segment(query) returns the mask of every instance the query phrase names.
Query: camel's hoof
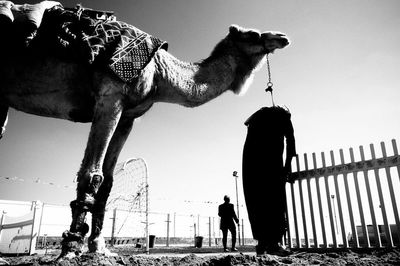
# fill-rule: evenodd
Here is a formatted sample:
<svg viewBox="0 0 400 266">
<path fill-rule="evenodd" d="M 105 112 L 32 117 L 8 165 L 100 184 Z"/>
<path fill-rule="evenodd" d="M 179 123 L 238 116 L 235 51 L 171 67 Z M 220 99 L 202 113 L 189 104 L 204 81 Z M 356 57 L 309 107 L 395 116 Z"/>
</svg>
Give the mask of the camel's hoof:
<svg viewBox="0 0 400 266">
<path fill-rule="evenodd" d="M 64 241 L 60 244 L 62 244 L 62 247 L 61 256 L 65 256 L 67 254 L 72 253 L 78 256 L 82 254 L 85 250 L 84 249 L 84 243 L 79 241 L 70 241 L 68 242 Z"/>
<path fill-rule="evenodd" d="M 71 259 L 77 256 L 79 256 L 85 251 L 84 248 L 84 243 L 82 235 L 79 233 L 73 233 L 67 230 L 63 234 L 63 239 L 61 243 L 62 247 L 61 253 L 57 260 L 58 261 L 62 259 Z"/>
<path fill-rule="evenodd" d="M 102 254 L 108 257 L 114 257 L 119 255 L 116 253 L 111 252 L 110 250 L 106 248 L 104 239 L 101 235 L 95 238 L 89 237 L 88 242 L 88 251 L 93 253 Z"/>
<path fill-rule="evenodd" d="M 55 260 L 58 262 L 60 262 L 64 260 L 70 260 L 80 255 L 74 252 L 70 252 L 64 253 L 62 252 L 58 258 Z"/>
<path fill-rule="evenodd" d="M 111 257 L 117 257 L 118 255 L 117 253 L 113 252 L 112 253 L 109 249 L 105 248 L 103 251 L 104 256 Z"/>
</svg>

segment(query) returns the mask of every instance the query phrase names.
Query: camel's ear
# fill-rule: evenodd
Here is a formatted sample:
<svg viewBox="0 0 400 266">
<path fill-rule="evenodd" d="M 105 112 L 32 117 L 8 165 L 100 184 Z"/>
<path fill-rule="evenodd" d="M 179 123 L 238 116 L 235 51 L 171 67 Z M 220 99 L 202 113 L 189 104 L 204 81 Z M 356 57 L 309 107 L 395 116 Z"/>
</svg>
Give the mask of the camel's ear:
<svg viewBox="0 0 400 266">
<path fill-rule="evenodd" d="M 240 27 L 237 25 L 234 24 L 230 26 L 229 29 L 229 33 L 233 35 L 235 35 L 240 32 L 239 31 Z"/>
</svg>

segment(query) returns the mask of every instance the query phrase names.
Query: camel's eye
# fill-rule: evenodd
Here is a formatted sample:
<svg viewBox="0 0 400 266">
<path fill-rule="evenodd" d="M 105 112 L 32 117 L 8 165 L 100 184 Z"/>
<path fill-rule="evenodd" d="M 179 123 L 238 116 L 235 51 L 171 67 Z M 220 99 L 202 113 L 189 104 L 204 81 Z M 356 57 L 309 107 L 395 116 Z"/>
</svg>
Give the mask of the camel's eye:
<svg viewBox="0 0 400 266">
<path fill-rule="evenodd" d="M 243 34 L 242 39 L 242 41 L 253 42 L 258 42 L 260 39 L 260 33 L 254 31 L 250 31 L 248 32 Z"/>
<path fill-rule="evenodd" d="M 253 31 L 250 31 L 246 32 L 241 32 L 241 33 L 234 36 L 234 39 L 239 42 L 250 43 L 255 43 L 259 42 L 260 38 L 260 33 Z"/>
<path fill-rule="evenodd" d="M 232 25 L 229 30 L 230 35 L 233 40 L 240 42 L 254 43 L 259 41 L 261 36 L 261 35 L 258 31 L 245 29 L 238 27 L 240 26 Z"/>
</svg>

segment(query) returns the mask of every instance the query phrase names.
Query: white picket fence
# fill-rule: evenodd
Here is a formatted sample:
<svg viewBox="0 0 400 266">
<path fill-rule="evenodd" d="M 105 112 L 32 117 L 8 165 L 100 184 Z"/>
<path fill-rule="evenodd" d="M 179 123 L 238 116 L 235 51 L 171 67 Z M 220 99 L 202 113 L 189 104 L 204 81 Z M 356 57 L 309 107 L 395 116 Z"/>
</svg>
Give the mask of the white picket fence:
<svg viewBox="0 0 400 266">
<path fill-rule="evenodd" d="M 297 170 L 293 173 L 297 179 L 295 183 L 287 185 L 287 210 L 289 223 L 288 227 L 287 244 L 293 248 L 346 248 L 350 247 L 359 248 L 375 248 L 400 246 L 400 223 L 399 219 L 400 185 L 400 158 L 395 140 L 392 140 L 392 155 L 388 156 L 384 142 L 379 143 L 381 156 L 377 157 L 373 143 L 369 148 L 369 158 L 365 154 L 363 146 L 359 146 L 359 159 L 355 160 L 355 152 L 350 148 L 346 159 L 343 149 L 339 150 L 340 164 L 336 163 L 334 151 L 330 152 L 330 165 L 327 165 L 324 152 L 318 159 L 315 153 L 312 154 L 312 167 L 309 166 L 309 160 L 306 153 L 302 164 L 297 156 L 295 162 Z M 320 166 L 316 165 L 319 158 Z"/>
<path fill-rule="evenodd" d="M 14 209 L 24 209 L 29 208 L 25 214 L 21 216 L 17 216 L 7 215 L 4 211 L 1 215 L 0 220 L 0 253 L 5 254 L 31 254 L 35 252 L 35 246 L 39 233 L 40 221 L 40 215 L 42 207 L 41 203 L 33 202 L 29 205 L 25 202 L 18 203 L 14 202 Z"/>
</svg>

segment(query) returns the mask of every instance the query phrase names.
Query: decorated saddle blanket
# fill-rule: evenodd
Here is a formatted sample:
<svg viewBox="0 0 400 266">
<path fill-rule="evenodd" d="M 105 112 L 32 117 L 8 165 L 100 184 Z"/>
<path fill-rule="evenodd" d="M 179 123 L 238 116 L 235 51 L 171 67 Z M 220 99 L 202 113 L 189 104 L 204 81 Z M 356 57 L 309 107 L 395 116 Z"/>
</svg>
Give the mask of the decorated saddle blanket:
<svg viewBox="0 0 400 266">
<path fill-rule="evenodd" d="M 40 26 L 36 30 L 32 39 L 27 45 L 27 49 L 33 52 L 37 49 L 44 51 L 51 51 L 56 55 L 73 60 L 82 60 L 86 63 L 97 67 L 101 67 L 105 66 L 112 70 L 122 81 L 129 83 L 134 81 L 159 49 L 167 49 L 167 43 L 155 37 L 150 35 L 131 25 L 120 21 L 117 21 L 111 12 L 96 11 L 78 6 L 74 9 L 67 9 L 58 4 L 44 11 Z"/>
</svg>

